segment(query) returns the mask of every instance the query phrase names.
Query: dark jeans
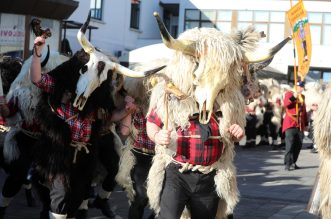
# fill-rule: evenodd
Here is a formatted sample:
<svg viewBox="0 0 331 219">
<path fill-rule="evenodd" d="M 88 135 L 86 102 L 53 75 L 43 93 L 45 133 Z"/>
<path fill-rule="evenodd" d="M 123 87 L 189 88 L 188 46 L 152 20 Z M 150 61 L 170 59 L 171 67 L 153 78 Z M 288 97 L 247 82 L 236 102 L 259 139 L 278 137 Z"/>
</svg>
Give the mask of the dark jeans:
<svg viewBox="0 0 331 219">
<path fill-rule="evenodd" d="M 182 173 L 178 172 L 180 166 L 171 162 L 166 168 L 164 184 L 163 190 L 161 195 L 160 212 L 158 219 L 179 219 L 186 204 L 190 210 L 192 219 L 214 219 L 216 216 L 219 198 L 215 190 L 215 185 L 214 178 L 216 171 L 214 171 L 208 174 L 201 174 L 203 173 L 189 171 Z"/>
<path fill-rule="evenodd" d="M 119 156 L 115 150 L 114 142 L 114 138 L 112 133 L 100 137 L 98 140 L 98 156 L 100 160 L 100 161 L 107 171 L 107 174 L 102 184 L 102 188 L 106 191 L 109 192 L 113 191 L 113 190 L 116 185 L 115 178 L 118 171 Z"/>
<path fill-rule="evenodd" d="M 268 136 L 272 137 L 273 140 L 277 140 L 278 132 L 278 130 L 276 130 L 276 126 L 273 124 L 271 120 L 274 115 L 273 112 L 267 111 L 266 111 L 264 115 L 264 120 L 263 122 L 265 125 L 267 133 L 267 137 Z"/>
<path fill-rule="evenodd" d="M 30 137 L 26 135 L 19 131 L 15 136 L 20 153 L 19 157 L 15 160 L 8 164 L 4 164 L 4 168 L 8 175 L 3 186 L 2 193 L 4 197 L 14 197 L 19 191 L 21 187 L 27 180 L 28 172 L 32 162 L 32 158 L 33 146 L 36 140 L 36 139 Z"/>
<path fill-rule="evenodd" d="M 246 139 L 247 141 L 251 141 L 251 140 L 255 141 L 256 137 L 256 127 L 257 119 L 256 115 L 246 114 L 246 125 L 245 129 L 246 135 Z"/>
<path fill-rule="evenodd" d="M 131 219 L 140 219 L 142 218 L 144 213 L 144 209 L 147 205 L 148 204 L 148 200 L 146 188 L 146 181 L 152 162 L 152 156 L 150 156 L 138 153 L 133 150 L 131 150 L 136 159 L 136 163 L 131 172 L 131 178 L 133 183 L 133 187 L 136 193 L 133 201 L 130 206 L 129 211 L 128 218 Z"/>
<path fill-rule="evenodd" d="M 301 149 L 302 147 L 303 133 L 297 128 L 290 128 L 285 131 L 285 145 L 286 145 L 284 161 L 285 165 L 289 166 L 290 165 L 297 162 L 298 157 Z"/>
</svg>

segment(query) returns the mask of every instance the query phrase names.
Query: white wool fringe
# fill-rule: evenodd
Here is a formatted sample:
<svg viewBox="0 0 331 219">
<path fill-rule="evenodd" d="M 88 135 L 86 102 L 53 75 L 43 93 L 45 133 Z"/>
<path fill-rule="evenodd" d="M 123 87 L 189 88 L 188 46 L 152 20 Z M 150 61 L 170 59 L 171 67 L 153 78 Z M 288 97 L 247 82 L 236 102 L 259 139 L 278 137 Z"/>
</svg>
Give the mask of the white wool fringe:
<svg viewBox="0 0 331 219">
<path fill-rule="evenodd" d="M 18 158 L 20 155 L 20 151 L 17 145 L 17 142 L 15 136 L 20 130 L 19 128 L 13 127 L 9 130 L 9 131 L 5 137 L 4 144 L 3 153 L 5 161 L 8 164 L 14 160 L 18 159 Z"/>
<path fill-rule="evenodd" d="M 128 145 L 130 146 L 125 147 L 119 162 L 119 169 L 115 179 L 118 184 L 125 189 L 130 204 L 134 199 L 135 195 L 135 191 L 133 187 L 133 183 L 131 177 L 131 171 L 133 167 L 136 163 L 135 157 L 131 151 L 132 147 L 132 145 Z"/>
<path fill-rule="evenodd" d="M 317 146 L 319 153 L 321 162 L 320 167 L 320 196 L 321 200 L 320 205 L 320 211 L 323 219 L 331 218 L 331 187 L 330 183 L 331 179 L 331 84 L 330 82 L 323 95 L 322 100 L 318 107 L 314 120 L 314 140 Z"/>
</svg>

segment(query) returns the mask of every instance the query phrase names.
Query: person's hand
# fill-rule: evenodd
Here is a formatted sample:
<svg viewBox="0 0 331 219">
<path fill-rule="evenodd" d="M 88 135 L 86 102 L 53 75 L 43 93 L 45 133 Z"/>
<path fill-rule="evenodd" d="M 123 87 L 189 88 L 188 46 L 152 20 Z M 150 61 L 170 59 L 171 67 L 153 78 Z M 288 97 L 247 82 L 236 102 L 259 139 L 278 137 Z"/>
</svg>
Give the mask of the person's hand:
<svg viewBox="0 0 331 219">
<path fill-rule="evenodd" d="M 171 131 L 173 130 L 169 129 L 169 130 L 162 129 L 158 131 L 154 134 L 154 140 L 156 144 L 163 145 L 168 145 L 170 142 L 171 136 L 170 138 L 171 134 Z"/>
<path fill-rule="evenodd" d="M 35 38 L 34 43 L 34 54 L 38 57 L 40 57 L 42 50 L 45 44 L 45 39 L 43 37 L 39 36 Z"/>
<path fill-rule="evenodd" d="M 126 110 L 127 111 L 131 113 L 135 112 L 138 108 L 139 107 L 135 104 L 130 102 L 128 103 L 127 103 L 125 108 Z"/>
<path fill-rule="evenodd" d="M 135 101 L 134 98 L 128 95 L 126 95 L 124 100 L 125 100 L 126 103 L 133 103 Z"/>
<path fill-rule="evenodd" d="M 312 104 L 311 107 L 312 112 L 313 111 L 317 111 L 318 107 L 318 105 L 316 104 Z"/>
<path fill-rule="evenodd" d="M 237 124 L 232 124 L 229 128 L 228 132 L 231 134 L 233 138 L 238 141 L 242 139 L 244 135 L 244 130 Z"/>
</svg>

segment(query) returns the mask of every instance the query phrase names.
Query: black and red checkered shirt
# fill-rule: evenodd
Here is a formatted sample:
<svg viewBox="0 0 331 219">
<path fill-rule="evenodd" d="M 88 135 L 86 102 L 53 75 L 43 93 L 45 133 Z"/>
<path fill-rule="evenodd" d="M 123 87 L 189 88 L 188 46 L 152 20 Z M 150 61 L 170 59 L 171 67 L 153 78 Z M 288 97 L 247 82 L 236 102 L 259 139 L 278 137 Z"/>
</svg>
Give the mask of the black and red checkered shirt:
<svg viewBox="0 0 331 219">
<path fill-rule="evenodd" d="M 155 146 L 154 142 L 150 140 L 147 134 L 146 128 L 146 124 L 147 120 L 142 112 L 136 112 L 133 116 L 132 121 L 133 119 L 133 124 L 138 131 L 138 133 L 134 141 L 134 147 L 145 152 L 154 153 Z"/>
<path fill-rule="evenodd" d="M 201 126 L 197 118 L 189 120 L 190 126 L 186 129 L 179 128 L 177 131 L 178 136 L 177 143 L 177 149 L 176 154 L 174 158 L 177 161 L 185 163 L 187 162 L 194 165 L 201 165 L 206 166 L 210 165 L 214 163 L 219 159 L 223 152 L 223 142 L 219 139 L 210 139 L 210 138 L 203 142 L 201 138 L 193 136 L 201 136 L 202 130 Z M 153 109 L 147 117 L 147 121 L 155 124 L 159 127 L 162 128 L 163 125 L 161 119 Z M 219 136 L 219 130 L 217 122 L 217 118 L 213 115 L 208 125 L 211 132 L 211 136 Z"/>
<path fill-rule="evenodd" d="M 4 125 L 6 125 L 6 121 L 5 117 L 0 116 L 0 125 L 6 126 Z"/>
<path fill-rule="evenodd" d="M 73 107 L 73 105 L 69 102 L 67 103 L 62 103 L 61 106 L 56 109 L 55 109 L 58 116 L 62 119 L 66 121 L 66 122 L 70 127 L 72 133 L 71 137 L 73 141 L 82 142 L 88 142 L 90 138 L 92 125 L 92 120 L 90 116 L 89 116 L 85 118 L 81 118 L 78 113 L 79 111 L 78 109 Z M 41 79 L 40 82 L 36 83 L 36 86 L 42 89 L 45 93 L 50 93 L 54 92 L 55 83 L 55 79 L 51 76 L 48 74 L 43 74 Z"/>
</svg>

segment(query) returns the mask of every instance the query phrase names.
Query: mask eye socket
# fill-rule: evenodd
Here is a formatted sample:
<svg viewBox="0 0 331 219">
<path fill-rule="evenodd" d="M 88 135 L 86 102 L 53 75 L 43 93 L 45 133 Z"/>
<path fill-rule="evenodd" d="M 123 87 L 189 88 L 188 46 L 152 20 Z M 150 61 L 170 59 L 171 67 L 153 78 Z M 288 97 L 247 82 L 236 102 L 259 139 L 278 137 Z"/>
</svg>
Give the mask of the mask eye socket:
<svg viewBox="0 0 331 219">
<path fill-rule="evenodd" d="M 195 61 L 195 67 L 193 71 L 194 73 L 199 67 L 199 62 Z"/>
<path fill-rule="evenodd" d="M 87 65 L 84 65 L 81 69 L 80 73 L 81 71 L 81 74 L 84 74 L 88 69 Z"/>
<path fill-rule="evenodd" d="M 195 66 L 193 72 L 193 77 L 192 75 L 193 80 L 193 84 L 196 85 L 197 85 L 197 77 L 195 73 L 196 71 L 199 67 L 199 62 L 195 61 Z"/>
</svg>

